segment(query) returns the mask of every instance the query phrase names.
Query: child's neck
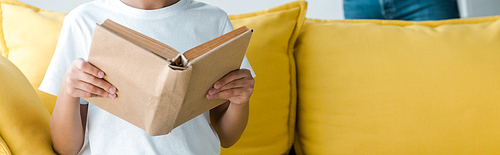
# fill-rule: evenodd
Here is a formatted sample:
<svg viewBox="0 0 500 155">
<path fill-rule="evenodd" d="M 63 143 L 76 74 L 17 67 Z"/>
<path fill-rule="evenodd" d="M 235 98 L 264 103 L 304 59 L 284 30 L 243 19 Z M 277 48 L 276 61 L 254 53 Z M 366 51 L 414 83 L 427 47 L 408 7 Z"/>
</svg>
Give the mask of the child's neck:
<svg viewBox="0 0 500 155">
<path fill-rule="evenodd" d="M 180 0 L 120 0 L 124 3 L 132 7 L 140 9 L 149 10 L 159 9 L 165 7 L 172 5 L 178 2 Z"/>
</svg>

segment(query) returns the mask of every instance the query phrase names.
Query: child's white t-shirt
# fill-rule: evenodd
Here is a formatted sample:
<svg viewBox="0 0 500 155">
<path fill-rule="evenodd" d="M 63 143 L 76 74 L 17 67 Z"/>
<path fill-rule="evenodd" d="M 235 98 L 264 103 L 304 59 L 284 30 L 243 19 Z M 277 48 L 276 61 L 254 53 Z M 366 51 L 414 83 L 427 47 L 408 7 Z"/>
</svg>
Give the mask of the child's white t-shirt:
<svg viewBox="0 0 500 155">
<path fill-rule="evenodd" d="M 155 10 L 144 10 L 131 7 L 118 0 L 96 0 L 77 7 L 66 16 L 63 25 L 55 52 L 42 83 L 39 89 L 53 95 L 57 95 L 64 75 L 75 59 L 80 58 L 87 60 L 93 32 L 95 25 L 103 23 L 107 18 L 116 22 L 164 43 L 179 51 L 183 52 L 232 30 L 232 25 L 225 12 L 219 8 L 191 0 L 181 0 L 173 5 Z M 78 154 L 199 154 L 220 154 L 220 143 L 217 135 L 209 123 L 209 112 L 202 114 L 172 130 L 170 134 L 159 136 L 150 136 L 143 130 L 89 103 L 88 114 L 84 145 Z M 255 76 L 248 61 L 245 57 L 241 67 L 251 70 L 254 77 Z M 80 104 L 87 104 L 86 100 L 80 100 Z"/>
</svg>

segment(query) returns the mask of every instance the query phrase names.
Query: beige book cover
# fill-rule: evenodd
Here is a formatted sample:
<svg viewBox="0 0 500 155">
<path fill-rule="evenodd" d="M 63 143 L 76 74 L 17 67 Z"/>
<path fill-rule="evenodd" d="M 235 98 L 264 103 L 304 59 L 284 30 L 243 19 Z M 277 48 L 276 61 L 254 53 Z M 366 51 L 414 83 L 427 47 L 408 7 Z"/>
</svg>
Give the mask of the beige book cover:
<svg viewBox="0 0 500 155">
<path fill-rule="evenodd" d="M 176 127 L 205 112 L 227 101 L 223 99 L 215 99 L 209 100 L 205 96 L 214 83 L 231 71 L 239 69 L 243 59 L 253 31 L 245 27 L 239 28 L 191 49 L 182 54 L 165 44 L 116 23 L 108 19 L 102 24 L 95 27 L 92 40 L 88 62 L 105 72 L 104 79 L 117 88 L 117 98 L 113 99 L 105 98 L 83 98 L 91 103 L 128 122 L 146 131 L 148 135 L 154 136 L 167 134 Z"/>
</svg>

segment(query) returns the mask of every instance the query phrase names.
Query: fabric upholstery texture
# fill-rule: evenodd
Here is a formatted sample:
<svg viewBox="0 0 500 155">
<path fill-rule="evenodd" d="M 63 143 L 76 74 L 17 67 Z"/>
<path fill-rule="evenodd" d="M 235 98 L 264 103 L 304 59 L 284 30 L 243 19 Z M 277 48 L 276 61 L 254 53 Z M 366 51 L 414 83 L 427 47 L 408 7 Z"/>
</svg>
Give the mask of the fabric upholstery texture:
<svg viewBox="0 0 500 155">
<path fill-rule="evenodd" d="M 52 147 L 52 143 L 49 124 L 50 120 L 50 115 L 37 95 L 35 91 L 27 79 L 17 67 L 5 57 L 0 57 L 0 108 L 0 136 L 5 142 L 13 154 L 25 155 L 32 154 L 54 154 Z"/>
<path fill-rule="evenodd" d="M 38 88 L 42 81 L 53 54 L 65 14 L 61 13 L 57 13 L 41 9 L 35 8 L 23 3 L 14 3 L 14 1 L 1 1 L 1 24 L 3 29 L 2 33 L 4 40 L 0 41 L 0 45 L 2 50 L 2 54 L 15 64 L 24 74 L 28 79 L 34 88 L 49 112 L 51 114 L 55 105 L 56 97 L 38 90 Z"/>
<path fill-rule="evenodd" d="M 298 98 L 297 127 L 295 146 L 297 154 L 472 154 L 500 154 L 500 123 L 500 114 L 500 16 L 492 17 L 419 22 L 375 20 L 343 20 L 345 21 L 307 19 L 296 44 L 295 57 L 297 61 Z"/>
<path fill-rule="evenodd" d="M 45 97 L 37 90 L 35 91 L 42 79 L 46 68 L 54 50 L 46 50 L 46 46 L 55 46 L 55 42 L 49 42 L 54 36 L 51 31 L 47 28 L 46 22 L 39 19 L 44 18 L 51 20 L 55 20 L 60 17 L 48 11 L 42 10 L 15 0 L 0 0 L 0 29 L 0 49 L 3 57 L 0 57 L 0 98 L 0 154 L 3 153 L 7 155 L 16 154 L 55 154 L 52 149 L 52 143 L 49 126 L 50 116 L 48 109 L 52 110 L 56 98 Z M 40 97 L 45 101 L 52 100 L 52 106 L 45 107 Z M 11 53 L 11 58 L 16 64 L 7 59 Z M 19 35 L 23 36 L 20 39 L 12 35 Z M 59 31 L 56 31 L 55 39 L 57 39 Z M 29 82 L 25 75 L 30 77 Z M 20 65 L 23 70 L 18 70 Z M 32 46 L 30 47 L 18 47 L 20 46 Z M 38 51 L 43 53 L 34 53 Z"/>
<path fill-rule="evenodd" d="M 246 54 L 252 67 L 256 74 L 255 80 L 256 82 L 254 92 L 250 100 L 250 115 L 247 127 L 241 138 L 235 145 L 228 149 L 223 149 L 222 154 L 286 154 L 290 149 L 294 139 L 296 99 L 295 61 L 293 57 L 293 46 L 305 18 L 306 6 L 306 1 L 295 1 L 270 9 L 244 14 L 229 16 L 235 28 L 242 26 L 246 26 L 254 31 L 251 41 Z"/>
<path fill-rule="evenodd" d="M 38 10 L 39 10 L 38 8 L 34 7 L 18 1 L 16 0 L 0 0 L 0 4 L 10 4 L 15 5 L 24 6 L 31 9 Z M 3 40 L 4 36 L 3 32 L 4 31 L 0 31 L 0 50 L 2 55 L 6 57 L 8 56 L 8 53 L 6 45 L 4 38 Z M 3 27 L 0 21 L 0 28 L 3 30 Z M 1 13 L 1 8 L 0 11 Z"/>
<path fill-rule="evenodd" d="M 323 20 L 305 19 L 306 1 L 297 1 L 269 9 L 251 13 L 229 16 L 235 28 L 245 25 L 255 30 L 247 52 L 247 56 L 257 76 L 255 90 L 250 100 L 250 116 L 247 128 L 239 141 L 231 148 L 222 150 L 222 154 L 286 154 L 293 143 L 297 154 L 500 154 L 500 137 L 498 120 L 500 119 L 500 69 L 500 16 L 479 18 L 420 22 L 376 20 Z M 37 90 L 54 50 L 64 14 L 42 10 L 14 0 L 1 0 L 0 49 L 4 57 L 0 58 L 0 154 L 53 154 L 49 125 L 50 115 L 55 103 L 55 97 Z"/>
</svg>

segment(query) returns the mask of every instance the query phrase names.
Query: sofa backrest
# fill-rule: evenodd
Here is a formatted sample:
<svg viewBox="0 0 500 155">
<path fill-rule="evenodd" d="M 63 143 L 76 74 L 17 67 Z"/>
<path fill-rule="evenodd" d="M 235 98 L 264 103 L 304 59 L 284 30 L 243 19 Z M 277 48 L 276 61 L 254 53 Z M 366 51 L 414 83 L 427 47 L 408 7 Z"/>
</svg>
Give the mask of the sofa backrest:
<svg viewBox="0 0 500 155">
<path fill-rule="evenodd" d="M 353 20 L 331 21 L 307 19 L 296 43 L 295 57 L 297 64 L 298 96 L 297 127 L 295 146 L 298 154 L 497 154 L 500 147 L 500 127 L 498 122 L 500 114 L 500 16 L 482 18 L 419 22 L 376 20 Z"/>
<path fill-rule="evenodd" d="M 44 76 L 53 54 L 65 14 L 61 13 L 57 13 L 41 9 L 13 0 L 0 0 L 0 7 L 1 14 L 0 18 L 2 30 L 0 34 L 0 49 L 3 56 L 7 58 L 17 66 L 29 80 L 49 112 L 51 114 L 55 105 L 56 97 L 52 95 L 38 90 Z"/>
</svg>

